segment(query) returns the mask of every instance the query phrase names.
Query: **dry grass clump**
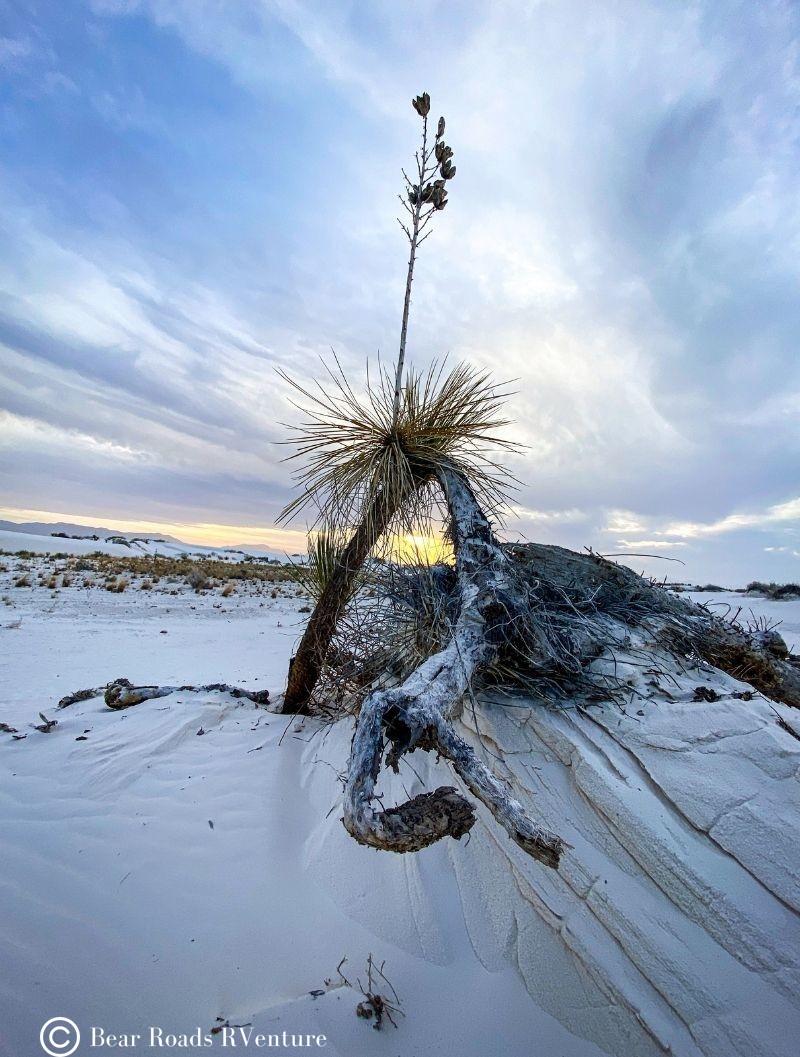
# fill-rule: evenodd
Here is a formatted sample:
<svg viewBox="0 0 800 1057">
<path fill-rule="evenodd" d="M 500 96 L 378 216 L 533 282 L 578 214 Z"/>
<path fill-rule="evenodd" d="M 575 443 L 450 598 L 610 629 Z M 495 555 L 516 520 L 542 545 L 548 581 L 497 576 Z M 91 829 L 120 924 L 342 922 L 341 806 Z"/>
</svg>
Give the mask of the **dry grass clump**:
<svg viewBox="0 0 800 1057">
<path fill-rule="evenodd" d="M 236 586 L 232 582 L 228 582 L 224 587 L 221 592 L 222 597 L 227 598 L 234 594 L 236 590 Z"/>
<path fill-rule="evenodd" d="M 105 587 L 106 590 L 113 593 L 121 593 L 125 591 L 129 585 L 129 581 L 124 577 L 116 578 L 106 580 Z"/>
<path fill-rule="evenodd" d="M 186 578 L 187 584 L 198 594 L 206 590 L 210 587 L 210 582 L 208 578 L 201 569 L 195 568 L 190 570 Z"/>
<path fill-rule="evenodd" d="M 254 560 L 229 562 L 211 558 L 128 556 L 107 555 L 96 551 L 86 558 L 81 558 L 74 567 L 78 571 L 92 572 L 109 578 L 123 575 L 131 579 L 147 578 L 155 585 L 162 579 L 176 583 L 185 582 L 190 572 L 196 570 L 208 579 L 224 581 L 283 582 L 293 578 L 290 564 L 280 565 L 269 564 Z"/>
<path fill-rule="evenodd" d="M 115 585 L 121 578 L 143 590 L 153 590 L 160 584 L 186 584 L 188 580 L 194 590 L 204 590 L 214 586 L 215 581 L 224 585 L 248 582 L 258 585 L 271 585 L 292 580 L 303 582 L 302 566 L 299 575 L 288 562 L 282 565 L 253 560 L 230 562 L 212 558 L 168 557 L 152 557 L 140 555 L 120 556 L 96 552 L 76 559 L 65 556 L 65 564 L 54 569 L 51 555 L 42 563 L 42 555 L 31 553 L 28 557 L 36 562 L 34 569 L 24 561 L 16 565 L 16 586 L 31 586 L 33 576 L 42 587 L 55 588 L 60 577 L 61 586 L 67 587 L 74 583 L 76 574 L 81 574 L 79 581 L 83 587 Z"/>
</svg>

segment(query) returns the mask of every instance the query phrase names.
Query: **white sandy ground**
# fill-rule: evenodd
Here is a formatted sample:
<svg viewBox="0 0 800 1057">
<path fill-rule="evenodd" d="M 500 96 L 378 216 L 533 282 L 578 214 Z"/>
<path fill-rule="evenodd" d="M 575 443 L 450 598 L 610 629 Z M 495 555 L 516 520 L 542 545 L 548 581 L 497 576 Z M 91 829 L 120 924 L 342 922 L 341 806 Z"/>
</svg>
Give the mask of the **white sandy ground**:
<svg viewBox="0 0 800 1057">
<path fill-rule="evenodd" d="M 573 845 L 557 874 L 528 859 L 483 814 L 468 841 L 442 843 L 415 856 L 392 856 L 356 846 L 340 824 L 338 772 L 345 766 L 350 733 L 347 723 L 323 732 L 218 694 L 180 693 L 113 714 L 97 699 L 53 712 L 62 694 L 124 675 L 140 683 L 226 682 L 279 690 L 304 601 L 289 585 L 277 599 L 243 590 L 228 599 L 206 594 L 9 587 L 18 560 L 5 558 L 0 593 L 13 601 L 0 608 L 0 719 L 29 734 L 22 742 L 0 734 L 0 946 L 0 1052 L 26 1057 L 39 1052 L 38 1029 L 51 1016 L 70 1016 L 88 1037 L 91 1026 L 145 1036 L 135 1053 L 193 1052 L 180 1047 L 147 1050 L 149 1025 L 174 1033 L 208 1032 L 219 1017 L 269 1033 L 323 1032 L 329 1055 L 410 1057 L 548 1057 L 686 1055 L 795 1057 L 800 1033 L 800 742 L 780 728 L 768 703 L 729 696 L 740 685 L 703 666 L 661 677 L 616 654 L 633 681 L 629 706 L 555 712 L 521 701 L 483 704 L 478 719 L 486 756 L 532 810 Z M 383 961 L 407 1016 L 379 1033 L 354 1015 L 359 993 L 339 984 L 335 966 L 346 955 L 345 975 L 363 978 L 368 953 Z M 388 803 L 453 778 L 443 766 L 418 753 L 385 790 Z M 30 729 L 39 709 L 60 721 L 51 735 Z M 725 695 L 715 703 L 693 703 L 693 687 L 703 684 Z M 777 711 L 800 732 L 800 714 L 780 706 Z M 769 611 L 779 619 L 793 603 L 773 603 Z"/>
</svg>

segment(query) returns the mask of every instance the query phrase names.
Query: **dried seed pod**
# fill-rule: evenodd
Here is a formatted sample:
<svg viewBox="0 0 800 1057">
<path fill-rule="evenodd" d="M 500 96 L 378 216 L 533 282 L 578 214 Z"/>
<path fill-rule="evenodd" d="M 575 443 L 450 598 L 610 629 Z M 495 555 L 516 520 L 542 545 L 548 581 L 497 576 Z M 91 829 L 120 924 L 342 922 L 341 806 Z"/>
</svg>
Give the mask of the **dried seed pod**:
<svg viewBox="0 0 800 1057">
<path fill-rule="evenodd" d="M 430 95 L 426 92 L 418 96 L 412 101 L 412 105 L 419 115 L 423 117 L 423 118 L 427 116 L 430 110 Z"/>
<path fill-rule="evenodd" d="M 440 169 L 442 177 L 446 180 L 452 179 L 456 173 L 456 168 L 449 159 L 442 162 Z"/>
<path fill-rule="evenodd" d="M 442 115 L 439 119 L 437 129 L 437 139 L 441 139 L 444 133 L 445 129 L 445 120 Z"/>
<path fill-rule="evenodd" d="M 417 203 L 419 193 L 419 189 L 417 185 L 415 185 L 408 190 L 408 196 L 409 200 L 412 205 L 416 205 Z"/>
<path fill-rule="evenodd" d="M 424 188 L 422 193 L 421 200 L 424 203 L 431 201 L 434 193 L 434 188 L 432 184 L 428 183 Z"/>
<path fill-rule="evenodd" d="M 443 142 L 440 142 L 435 145 L 435 155 L 438 163 L 440 163 L 452 157 L 453 156 L 453 152 L 451 148 Z"/>
</svg>

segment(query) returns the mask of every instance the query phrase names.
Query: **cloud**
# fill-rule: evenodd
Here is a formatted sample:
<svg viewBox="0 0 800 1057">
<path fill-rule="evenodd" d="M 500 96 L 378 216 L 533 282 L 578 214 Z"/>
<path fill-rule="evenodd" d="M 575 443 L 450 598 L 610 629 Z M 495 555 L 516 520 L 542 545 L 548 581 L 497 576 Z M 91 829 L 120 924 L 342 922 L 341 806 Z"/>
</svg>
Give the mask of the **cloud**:
<svg viewBox="0 0 800 1057">
<path fill-rule="evenodd" d="M 18 60 L 23 59 L 30 55 L 33 49 L 31 41 L 23 38 L 0 37 L 0 64 L 5 65 L 12 65 Z"/>
<path fill-rule="evenodd" d="M 747 513 L 735 513 L 711 523 L 683 522 L 670 524 L 663 529 L 664 535 L 691 538 L 705 536 L 715 536 L 748 528 L 766 529 L 775 525 L 784 524 L 797 525 L 800 521 L 800 497 L 772 506 L 764 510 Z"/>
<path fill-rule="evenodd" d="M 449 205 L 420 255 L 414 291 L 409 354 L 422 365 L 443 354 L 468 360 L 513 383 L 510 433 L 528 449 L 508 464 L 523 483 L 509 525 L 528 536 L 601 549 L 680 545 L 700 576 L 712 576 L 713 540 L 725 539 L 733 571 L 758 562 L 786 562 L 799 512 L 786 497 L 798 464 L 800 207 L 795 191 L 800 137 L 799 11 L 793 5 L 743 6 L 723 17 L 711 1 L 678 9 L 645 1 L 633 10 L 575 2 L 489 5 L 430 2 L 320 5 L 291 0 L 224 5 L 215 0 L 92 0 L 79 27 L 51 4 L 11 21 L 0 47 L 12 76 L 10 100 L 0 114 L 4 164 L 0 174 L 0 330 L 4 408 L 14 419 L 22 472 L 4 471 L 14 506 L 51 510 L 54 489 L 74 513 L 103 496 L 121 512 L 165 507 L 218 524 L 225 509 L 239 525 L 274 516 L 291 487 L 280 423 L 295 416 L 274 365 L 308 381 L 332 346 L 356 380 L 377 349 L 390 360 L 397 340 L 406 249 L 394 217 L 399 167 L 408 160 L 418 124 L 407 100 L 424 86 L 445 113 L 458 167 Z"/>
<path fill-rule="evenodd" d="M 673 548 L 678 548 L 688 546 L 684 541 L 668 541 L 661 539 L 654 539 L 630 540 L 620 539 L 616 541 L 618 546 L 624 547 L 625 549 L 642 550 L 646 549 L 661 550 Z"/>
</svg>

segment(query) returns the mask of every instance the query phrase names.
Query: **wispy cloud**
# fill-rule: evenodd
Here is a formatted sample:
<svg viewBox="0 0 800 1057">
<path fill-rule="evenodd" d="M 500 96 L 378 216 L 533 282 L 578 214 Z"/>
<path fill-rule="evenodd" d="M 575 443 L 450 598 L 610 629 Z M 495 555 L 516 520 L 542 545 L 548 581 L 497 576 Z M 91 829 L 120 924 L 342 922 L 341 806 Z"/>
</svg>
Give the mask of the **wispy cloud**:
<svg viewBox="0 0 800 1057">
<path fill-rule="evenodd" d="M 795 5 L 638 5 L 425 3 L 375 4 L 194 0 L 91 0 L 81 21 L 51 4 L 10 17 L 0 48 L 12 92 L 0 112 L 0 291 L 0 379 L 18 450 L 0 471 L 8 500 L 17 508 L 95 510 L 104 496 L 109 515 L 248 525 L 271 522 L 290 489 L 280 423 L 294 416 L 274 365 L 308 379 L 331 346 L 356 377 L 375 350 L 391 357 L 397 335 L 405 251 L 394 217 L 398 176 L 417 129 L 407 100 L 424 86 L 445 112 L 460 171 L 449 204 L 420 259 L 411 334 L 412 355 L 421 363 L 449 352 L 513 380 L 513 435 L 529 449 L 510 466 L 523 482 L 511 524 L 521 534 L 600 549 L 681 546 L 700 576 L 712 576 L 724 538 L 726 567 L 741 577 L 779 576 L 800 512 L 786 497 L 798 465 L 800 208 L 795 191 L 800 135 L 799 11 Z"/>
<path fill-rule="evenodd" d="M 687 546 L 686 542 L 680 541 L 667 541 L 663 539 L 650 539 L 630 540 L 620 539 L 616 541 L 617 545 L 628 550 L 641 550 L 650 549 L 655 551 L 669 549 L 679 548 Z"/>
<path fill-rule="evenodd" d="M 664 535 L 688 538 L 696 538 L 706 536 L 715 536 L 750 528 L 766 529 L 779 524 L 800 525 L 800 497 L 783 503 L 772 505 L 764 510 L 745 513 L 734 513 L 711 523 L 688 522 L 678 522 L 667 525 L 663 530 Z"/>
</svg>

